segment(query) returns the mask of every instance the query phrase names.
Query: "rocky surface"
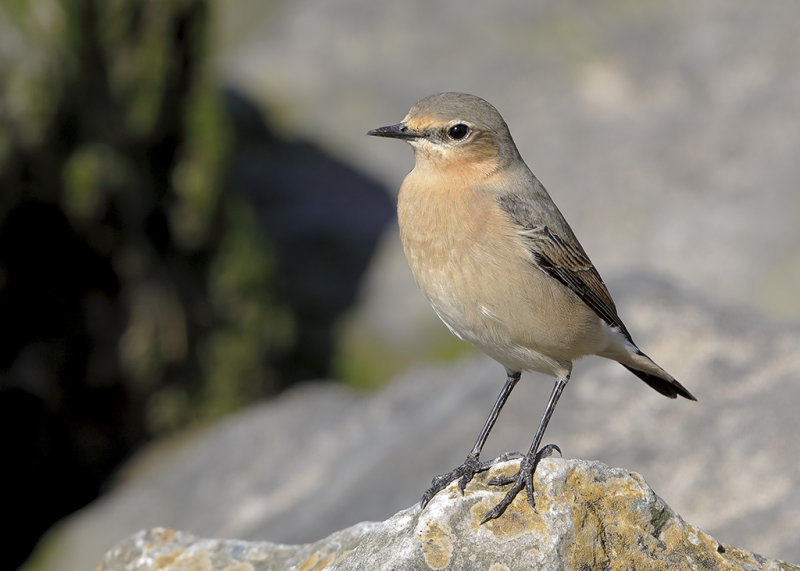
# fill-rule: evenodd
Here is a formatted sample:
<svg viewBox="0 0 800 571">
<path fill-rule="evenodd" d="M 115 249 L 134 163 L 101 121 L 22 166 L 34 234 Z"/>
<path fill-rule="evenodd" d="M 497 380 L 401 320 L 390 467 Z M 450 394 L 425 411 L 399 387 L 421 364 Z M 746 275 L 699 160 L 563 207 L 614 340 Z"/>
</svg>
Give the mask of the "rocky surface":
<svg viewBox="0 0 800 571">
<path fill-rule="evenodd" d="M 535 478 L 536 510 L 531 509 L 522 493 L 500 518 L 480 525 L 481 518 L 502 496 L 503 491 L 485 485 L 488 478 L 501 474 L 512 475 L 519 461 L 501 463 L 469 484 L 463 497 L 454 484 L 433 498 L 424 511 L 417 506 L 403 510 L 385 521 L 360 523 L 312 544 L 294 545 L 215 539 L 198 539 L 188 533 L 159 528 L 137 533 L 107 552 L 98 571 L 194 570 L 243 570 L 300 569 L 304 570 L 485 569 L 494 571 L 584 569 L 798 570 L 798 567 L 718 542 L 715 538 L 681 518 L 651 489 L 639 474 L 582 460 L 545 459 L 540 465 Z"/>
<path fill-rule="evenodd" d="M 133 532 L 158 526 L 189 530 L 201 537 L 223 537 L 294 544 L 313 542 L 361 521 L 382 520 L 417 500 L 432 478 L 462 462 L 505 378 L 501 367 L 486 358 L 469 358 L 455 365 L 411 369 L 379 392 L 365 396 L 330 384 L 310 384 L 293 390 L 274 402 L 258 405 L 197 435 L 158 445 L 132 463 L 116 489 L 66 523 L 51 542 L 49 571 L 82 571 L 93 566 L 105 551 Z M 792 562 L 800 562 L 796 530 L 800 527 L 800 497 L 796 492 L 800 477 L 800 418 L 797 414 L 800 331 L 718 307 L 654 279 L 631 276 L 609 285 L 636 340 L 698 397 L 699 403 L 663 398 L 615 363 L 592 357 L 578 363 L 544 439 L 559 444 L 565 456 L 598 460 L 643 474 L 670 506 L 720 541 Z M 548 377 L 524 375 L 487 443 L 486 457 L 528 446 L 552 385 Z"/>
</svg>

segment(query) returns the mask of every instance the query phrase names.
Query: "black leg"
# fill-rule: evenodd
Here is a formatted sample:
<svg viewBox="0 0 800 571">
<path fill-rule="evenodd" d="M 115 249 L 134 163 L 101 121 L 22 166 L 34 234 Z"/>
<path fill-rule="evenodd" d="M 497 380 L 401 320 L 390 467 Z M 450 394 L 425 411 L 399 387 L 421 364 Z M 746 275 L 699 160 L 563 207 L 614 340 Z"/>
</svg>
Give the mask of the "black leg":
<svg viewBox="0 0 800 571">
<path fill-rule="evenodd" d="M 529 504 L 534 508 L 533 475 L 538 464 L 541 459 L 550 455 L 555 450 L 561 451 L 556 445 L 548 445 L 537 452 L 548 424 L 558 401 L 569 379 L 568 375 L 566 378 L 557 378 L 549 399 L 546 409 L 528 453 L 521 461 L 519 471 L 511 478 L 493 478 L 488 484 L 497 485 L 512 484 L 511 488 L 500 502 L 482 518 L 481 524 L 489 520 L 499 517 L 511 503 L 519 492 L 525 487 Z"/>
<path fill-rule="evenodd" d="M 483 447 L 498 417 L 500 412 L 521 376 L 521 372 L 507 370 L 507 379 L 471 451 L 463 464 L 450 472 L 433 478 L 431 487 L 423 495 L 421 499 L 421 507 L 424 508 L 431 499 L 440 491 L 446 487 L 453 481 L 458 479 L 458 487 L 463 495 L 466 486 L 476 474 L 485 471 L 495 463 L 521 456 L 517 453 L 508 453 L 488 462 L 480 462 L 479 457 Z"/>
</svg>

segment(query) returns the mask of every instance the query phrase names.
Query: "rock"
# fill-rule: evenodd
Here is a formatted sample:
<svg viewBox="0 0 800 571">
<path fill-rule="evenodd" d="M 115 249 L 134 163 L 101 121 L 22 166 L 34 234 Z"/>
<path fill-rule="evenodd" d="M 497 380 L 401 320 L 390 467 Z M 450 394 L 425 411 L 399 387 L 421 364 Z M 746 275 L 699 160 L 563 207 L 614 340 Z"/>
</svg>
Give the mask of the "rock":
<svg viewBox="0 0 800 571">
<path fill-rule="evenodd" d="M 463 497 L 454 484 L 433 498 L 424 511 L 417 504 L 380 523 L 362 522 L 312 544 L 295 545 L 220 539 L 199 539 L 189 533 L 160 528 L 135 533 L 106 554 L 98 571 L 189 570 L 245 569 L 254 571 L 272 569 L 334 570 L 415 569 L 487 569 L 495 571 L 521 569 L 741 569 L 800 569 L 792 565 L 721 543 L 673 511 L 648 485 L 639 474 L 585 460 L 544 459 L 536 471 L 536 511 L 531 509 L 522 493 L 501 517 L 480 525 L 481 517 L 502 498 L 503 490 L 486 486 L 487 479 L 498 474 L 511 475 L 518 468 L 518 461 L 501 463 L 469 484 Z"/>
<path fill-rule="evenodd" d="M 462 462 L 505 379 L 502 367 L 480 356 L 448 365 L 417 367 L 406 372 L 380 391 L 366 395 L 326 383 L 299 386 L 273 402 L 257 405 L 202 432 L 157 445 L 130 465 L 113 491 L 62 525 L 48 549 L 47 571 L 81 571 L 92 567 L 108 548 L 135 531 L 157 527 L 188 529 L 203 537 L 231 537 L 294 544 L 313 542 L 361 521 L 382 520 L 418 499 L 433 477 Z M 800 328 L 781 325 L 716 305 L 652 277 L 629 275 L 608 283 L 636 340 L 700 399 L 698 403 L 661 397 L 615 363 L 592 357 L 579 362 L 544 438 L 559 445 L 566 456 L 594 459 L 642 473 L 676 511 L 724 542 L 793 562 L 800 562 L 798 472 L 800 417 L 797 413 Z M 542 375 L 523 375 L 487 443 L 485 457 L 529 446 L 553 380 Z"/>
</svg>

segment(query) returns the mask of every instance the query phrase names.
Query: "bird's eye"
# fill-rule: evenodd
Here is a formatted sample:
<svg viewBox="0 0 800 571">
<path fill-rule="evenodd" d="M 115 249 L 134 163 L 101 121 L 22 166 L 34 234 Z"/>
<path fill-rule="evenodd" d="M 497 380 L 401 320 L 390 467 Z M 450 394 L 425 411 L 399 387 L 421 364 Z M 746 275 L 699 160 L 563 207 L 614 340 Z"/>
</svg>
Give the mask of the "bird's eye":
<svg viewBox="0 0 800 571">
<path fill-rule="evenodd" d="M 466 124 L 459 123 L 449 128 L 448 135 L 451 139 L 456 140 L 461 140 L 465 138 L 469 133 L 469 128 Z"/>
</svg>

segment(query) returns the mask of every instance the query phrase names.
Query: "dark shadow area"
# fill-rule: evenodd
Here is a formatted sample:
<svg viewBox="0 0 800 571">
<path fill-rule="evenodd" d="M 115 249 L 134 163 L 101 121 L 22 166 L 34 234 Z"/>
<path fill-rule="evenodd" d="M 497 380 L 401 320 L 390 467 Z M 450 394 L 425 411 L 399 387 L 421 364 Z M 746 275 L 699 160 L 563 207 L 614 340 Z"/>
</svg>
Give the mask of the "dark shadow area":
<svg viewBox="0 0 800 571">
<path fill-rule="evenodd" d="M 360 281 L 382 232 L 394 215 L 391 199 L 380 185 L 308 143 L 283 141 L 272 133 L 262 111 L 243 94 L 230 90 L 222 96 L 206 66 L 208 3 L 201 1 L 151 3 L 81 0 L 50 6 L 64 11 L 65 36 L 40 43 L 27 6 L 0 7 L 25 42 L 20 53 L 35 53 L 46 64 L 31 71 L 0 58 L 0 79 L 17 102 L 36 95 L 35 106 L 0 105 L 0 414 L 3 505 L 12 525 L 2 568 L 15 569 L 24 561 L 42 533 L 58 520 L 96 498 L 120 463 L 150 438 L 195 423 L 208 422 L 249 403 L 271 396 L 298 380 L 327 377 L 336 345 L 332 327 L 356 298 Z"/>
<path fill-rule="evenodd" d="M 258 229 L 275 250 L 278 288 L 281 302 L 291 308 L 293 320 L 299 324 L 294 346 L 274 363 L 279 368 L 281 388 L 300 379 L 323 378 L 329 375 L 334 350 L 333 327 L 344 309 L 352 305 L 356 298 L 359 282 L 386 227 L 395 218 L 394 203 L 382 186 L 308 142 L 281 140 L 272 133 L 257 106 L 242 94 L 230 89 L 226 91 L 226 101 L 235 132 L 231 166 L 230 187 L 244 197 L 256 216 Z"/>
</svg>

